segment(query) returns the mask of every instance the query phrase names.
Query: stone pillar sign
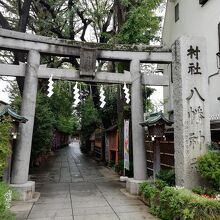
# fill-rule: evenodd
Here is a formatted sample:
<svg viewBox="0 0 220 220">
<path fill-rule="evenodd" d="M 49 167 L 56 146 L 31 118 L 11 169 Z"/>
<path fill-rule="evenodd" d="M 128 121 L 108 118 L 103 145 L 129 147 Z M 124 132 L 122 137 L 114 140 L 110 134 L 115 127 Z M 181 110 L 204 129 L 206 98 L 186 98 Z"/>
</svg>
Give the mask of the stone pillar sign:
<svg viewBox="0 0 220 220">
<path fill-rule="evenodd" d="M 196 37 L 182 37 L 177 40 L 173 46 L 173 60 L 174 84 L 173 88 L 174 96 L 174 131 L 175 153 L 175 161 L 176 185 L 191 188 L 199 184 L 200 178 L 196 170 L 196 162 L 198 157 L 207 151 L 207 146 L 210 141 L 210 127 L 208 103 L 208 77 L 206 60 L 206 43 L 205 39 Z"/>
</svg>

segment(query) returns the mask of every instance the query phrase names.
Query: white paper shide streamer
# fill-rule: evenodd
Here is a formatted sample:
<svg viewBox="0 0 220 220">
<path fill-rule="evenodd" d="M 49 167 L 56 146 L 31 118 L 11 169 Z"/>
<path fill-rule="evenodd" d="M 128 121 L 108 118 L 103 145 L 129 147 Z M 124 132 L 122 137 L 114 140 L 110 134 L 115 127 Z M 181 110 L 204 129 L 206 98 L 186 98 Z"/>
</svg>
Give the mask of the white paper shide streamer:
<svg viewBox="0 0 220 220">
<path fill-rule="evenodd" d="M 126 100 L 126 103 L 129 104 L 130 102 L 130 98 L 129 89 L 127 87 L 126 83 L 124 83 L 124 87 L 123 88 Z"/>
<path fill-rule="evenodd" d="M 78 105 L 80 101 L 79 97 L 80 97 L 78 86 L 78 82 L 77 81 L 74 87 L 74 93 L 73 91 L 74 96 L 74 100 L 75 98 L 74 102 L 73 107 L 77 107 L 77 105 Z"/>
<path fill-rule="evenodd" d="M 101 85 L 100 90 L 100 100 L 101 104 L 100 107 L 103 108 L 105 106 L 106 102 L 105 101 L 105 97 L 104 92 L 103 85 Z"/>
<path fill-rule="evenodd" d="M 53 91 L 53 83 L 54 85 L 53 79 L 53 75 L 51 75 L 48 81 L 49 81 L 48 85 L 48 89 L 47 92 L 48 90 L 48 95 L 46 96 L 51 97 L 52 96 L 54 92 Z"/>
</svg>

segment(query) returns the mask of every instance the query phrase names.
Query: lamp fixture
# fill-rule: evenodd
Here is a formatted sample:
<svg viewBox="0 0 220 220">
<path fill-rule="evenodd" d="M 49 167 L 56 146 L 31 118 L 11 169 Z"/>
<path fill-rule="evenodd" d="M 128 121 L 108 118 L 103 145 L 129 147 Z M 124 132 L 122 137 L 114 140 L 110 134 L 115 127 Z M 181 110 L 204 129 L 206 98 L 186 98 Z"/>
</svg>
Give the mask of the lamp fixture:
<svg viewBox="0 0 220 220">
<path fill-rule="evenodd" d="M 217 68 L 220 69 L 220 53 L 219 51 L 216 55 L 217 63 Z"/>
</svg>

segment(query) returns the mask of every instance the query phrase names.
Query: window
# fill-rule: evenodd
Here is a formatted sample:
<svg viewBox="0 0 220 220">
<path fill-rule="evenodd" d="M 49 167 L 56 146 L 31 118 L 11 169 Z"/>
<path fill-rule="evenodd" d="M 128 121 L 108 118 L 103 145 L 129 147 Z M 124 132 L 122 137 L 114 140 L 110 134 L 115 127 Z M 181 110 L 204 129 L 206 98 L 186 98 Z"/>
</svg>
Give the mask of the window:
<svg viewBox="0 0 220 220">
<path fill-rule="evenodd" d="M 179 3 L 177 3 L 175 7 L 175 21 L 176 23 L 179 19 Z"/>
</svg>

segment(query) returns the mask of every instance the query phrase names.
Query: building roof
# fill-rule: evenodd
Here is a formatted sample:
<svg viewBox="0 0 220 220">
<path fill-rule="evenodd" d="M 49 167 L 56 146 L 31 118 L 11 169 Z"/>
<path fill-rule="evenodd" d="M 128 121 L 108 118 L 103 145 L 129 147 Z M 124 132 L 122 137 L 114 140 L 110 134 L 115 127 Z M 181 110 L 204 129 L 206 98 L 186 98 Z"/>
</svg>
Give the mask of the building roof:
<svg viewBox="0 0 220 220">
<path fill-rule="evenodd" d="M 2 117 L 6 115 L 10 115 L 14 120 L 22 123 L 26 123 L 28 120 L 26 118 L 19 115 L 8 105 L 6 105 L 2 111 L 0 113 L 0 117 Z"/>
<path fill-rule="evenodd" d="M 147 119 L 147 120 L 141 123 L 140 124 L 140 125 L 145 126 L 151 126 L 159 124 L 162 125 L 160 124 L 165 124 L 170 126 L 174 123 L 173 122 L 167 119 L 162 112 L 158 112 L 154 113 L 150 114 L 150 115 Z"/>
<path fill-rule="evenodd" d="M 0 104 L 7 105 L 9 104 L 5 102 L 1 100 L 0 99 Z"/>
</svg>

